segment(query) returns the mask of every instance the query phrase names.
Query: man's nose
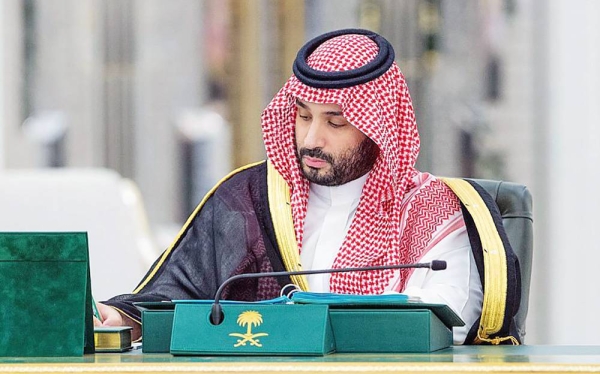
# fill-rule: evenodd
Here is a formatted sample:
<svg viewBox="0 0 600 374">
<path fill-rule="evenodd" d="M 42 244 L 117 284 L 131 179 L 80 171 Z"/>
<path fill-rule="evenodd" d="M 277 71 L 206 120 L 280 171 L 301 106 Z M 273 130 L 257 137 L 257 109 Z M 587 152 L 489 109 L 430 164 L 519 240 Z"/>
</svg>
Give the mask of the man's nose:
<svg viewBox="0 0 600 374">
<path fill-rule="evenodd" d="M 323 148 L 326 142 L 325 139 L 324 124 L 320 121 L 315 119 L 311 123 L 304 139 L 303 146 L 306 148 Z"/>
</svg>

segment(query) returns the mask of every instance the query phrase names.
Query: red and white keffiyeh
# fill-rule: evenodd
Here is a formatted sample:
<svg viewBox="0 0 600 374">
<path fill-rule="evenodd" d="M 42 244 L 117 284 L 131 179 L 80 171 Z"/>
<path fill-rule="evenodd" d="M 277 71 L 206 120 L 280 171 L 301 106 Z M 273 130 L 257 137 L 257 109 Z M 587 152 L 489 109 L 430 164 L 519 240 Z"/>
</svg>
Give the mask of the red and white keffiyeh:
<svg viewBox="0 0 600 374">
<path fill-rule="evenodd" d="M 263 112 L 261 120 L 265 147 L 269 160 L 290 186 L 292 211 L 298 245 L 301 251 L 309 190 L 309 182 L 302 176 L 295 154 L 294 131 L 297 99 L 312 103 L 334 103 L 340 106 L 346 119 L 376 143 L 380 149 L 380 154 L 365 184 L 355 216 L 334 263 L 334 268 L 371 266 L 417 262 L 436 241 L 448 234 L 447 223 L 460 209 L 458 199 L 442 182 L 415 169 L 420 143 L 412 103 L 405 80 L 395 61 L 384 74 L 366 83 L 339 89 L 316 88 L 305 85 L 294 76 L 289 79 Z M 312 68 L 323 72 L 344 71 L 359 68 L 375 58 L 378 52 L 378 45 L 365 35 L 345 34 L 328 40 L 322 44 L 309 56 L 307 63 Z M 394 277 L 394 270 L 339 273 L 331 275 L 330 288 L 333 293 L 378 294 L 392 287 L 397 291 L 402 291 L 410 272 L 402 270 L 399 282 L 390 283 Z"/>
</svg>

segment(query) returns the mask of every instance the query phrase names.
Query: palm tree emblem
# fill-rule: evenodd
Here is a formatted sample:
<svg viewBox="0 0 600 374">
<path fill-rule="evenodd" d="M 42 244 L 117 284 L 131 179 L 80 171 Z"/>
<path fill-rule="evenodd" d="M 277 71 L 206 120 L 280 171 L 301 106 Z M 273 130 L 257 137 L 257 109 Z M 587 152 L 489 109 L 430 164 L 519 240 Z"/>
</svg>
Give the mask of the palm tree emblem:
<svg viewBox="0 0 600 374">
<path fill-rule="evenodd" d="M 260 326 L 263 321 L 262 316 L 258 311 L 249 310 L 241 313 L 238 317 L 237 322 L 241 327 L 247 327 L 246 333 L 231 333 L 228 335 L 240 338 L 234 346 L 234 347 L 245 346 L 247 341 L 254 346 L 258 347 L 262 347 L 262 345 L 257 337 L 268 336 L 268 333 L 260 333 L 252 334 L 252 327 Z"/>
</svg>

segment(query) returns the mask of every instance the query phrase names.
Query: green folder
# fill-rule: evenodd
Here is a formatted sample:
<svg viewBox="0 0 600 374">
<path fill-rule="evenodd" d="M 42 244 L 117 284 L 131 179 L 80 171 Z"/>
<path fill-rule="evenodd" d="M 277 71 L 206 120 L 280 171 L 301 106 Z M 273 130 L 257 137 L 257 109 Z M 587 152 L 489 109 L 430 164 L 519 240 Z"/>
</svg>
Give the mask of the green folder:
<svg viewBox="0 0 600 374">
<path fill-rule="evenodd" d="M 21 357 L 80 356 L 86 353 L 93 353 L 94 343 L 87 234 L 83 232 L 8 232 L 0 233 L 0 357 Z"/>
<path fill-rule="evenodd" d="M 429 304 L 411 300 L 407 295 L 399 294 L 371 295 L 350 295 L 304 292 L 297 292 L 292 294 L 291 298 L 293 302 L 298 303 L 328 305 L 331 322 L 336 344 L 336 353 L 404 353 L 415 352 L 426 353 L 449 347 L 453 342 L 452 327 L 457 326 L 463 326 L 465 322 L 446 305 L 440 304 Z"/>
</svg>

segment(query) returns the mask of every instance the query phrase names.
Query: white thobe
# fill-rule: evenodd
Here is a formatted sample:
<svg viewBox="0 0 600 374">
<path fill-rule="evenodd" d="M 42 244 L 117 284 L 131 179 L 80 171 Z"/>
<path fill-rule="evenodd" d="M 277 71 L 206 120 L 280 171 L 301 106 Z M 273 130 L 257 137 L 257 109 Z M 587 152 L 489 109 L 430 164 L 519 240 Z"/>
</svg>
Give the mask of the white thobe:
<svg viewBox="0 0 600 374">
<path fill-rule="evenodd" d="M 481 283 L 471 249 L 466 229 L 464 226 L 444 238 L 424 255 L 420 261 L 443 260 L 447 261 L 447 269 L 442 271 L 432 271 L 428 269 L 415 269 L 406 284 L 404 294 L 419 297 L 423 302 L 448 304 L 463 320 L 466 326 L 454 328 L 454 344 L 462 344 L 469 329 L 480 315 L 483 297 Z M 367 175 L 340 186 L 329 187 L 311 184 L 309 194 L 307 214 L 305 222 L 301 258 L 303 269 L 307 270 L 326 269 L 331 268 L 350 226 L 358 205 Z M 330 274 L 307 275 L 310 292 L 329 292 Z"/>
</svg>

